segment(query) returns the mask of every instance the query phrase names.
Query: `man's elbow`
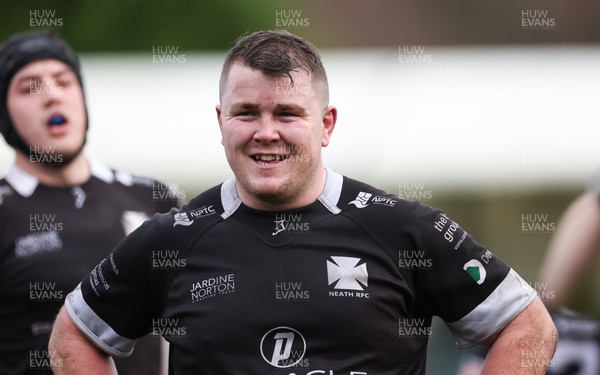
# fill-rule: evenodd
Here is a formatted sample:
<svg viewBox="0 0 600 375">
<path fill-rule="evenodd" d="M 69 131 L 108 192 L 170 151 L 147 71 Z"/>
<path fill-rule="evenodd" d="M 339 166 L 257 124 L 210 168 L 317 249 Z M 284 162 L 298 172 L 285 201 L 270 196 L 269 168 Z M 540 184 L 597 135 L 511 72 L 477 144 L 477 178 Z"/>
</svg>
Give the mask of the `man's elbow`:
<svg viewBox="0 0 600 375">
<path fill-rule="evenodd" d="M 547 369 L 550 365 L 556 349 L 558 340 L 558 332 L 547 310 L 541 301 L 538 298 L 535 302 L 539 307 L 534 310 L 534 314 L 529 314 L 530 326 L 529 330 L 531 343 L 524 343 L 520 356 L 523 363 L 530 366 L 535 367 L 539 366 Z"/>
<path fill-rule="evenodd" d="M 50 339 L 48 349 L 50 357 L 50 363 L 55 375 L 87 373 L 90 374 L 109 374 L 116 373 L 112 359 L 108 355 L 93 344 L 75 325 L 68 314 L 64 305 L 57 316 Z"/>
<path fill-rule="evenodd" d="M 539 346 L 548 348 L 550 356 L 551 358 L 554 354 L 558 340 L 558 333 L 550 315 L 544 305 L 539 298 L 537 298 L 528 308 L 528 313 L 526 316 L 529 321 L 533 337 L 537 341 Z"/>
<path fill-rule="evenodd" d="M 64 305 L 57 315 L 50 338 L 48 348 L 50 359 L 50 363 L 55 374 L 60 374 L 65 360 L 67 360 L 69 353 L 68 339 L 71 329 L 70 329 L 73 324 L 64 307 Z"/>
<path fill-rule="evenodd" d="M 558 333 L 550 315 L 544 305 L 539 298 L 536 298 L 526 309 L 509 324 L 505 329 L 517 334 L 514 338 L 521 337 L 513 342 L 520 350 L 520 357 L 525 363 L 530 362 L 534 365 L 544 365 L 548 366 L 555 352 L 558 339 Z"/>
</svg>

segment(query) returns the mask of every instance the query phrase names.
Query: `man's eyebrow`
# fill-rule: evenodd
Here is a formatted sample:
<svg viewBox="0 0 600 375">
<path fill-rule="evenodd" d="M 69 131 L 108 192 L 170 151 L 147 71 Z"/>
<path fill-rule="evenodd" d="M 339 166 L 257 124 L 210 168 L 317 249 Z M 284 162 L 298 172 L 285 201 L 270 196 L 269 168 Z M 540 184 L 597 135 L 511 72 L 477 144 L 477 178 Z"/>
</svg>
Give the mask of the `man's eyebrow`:
<svg viewBox="0 0 600 375">
<path fill-rule="evenodd" d="M 286 111 L 292 111 L 297 113 L 302 114 L 306 113 L 306 109 L 302 106 L 294 104 L 279 104 L 275 106 L 275 111 L 279 112 Z"/>
<path fill-rule="evenodd" d="M 303 116 L 306 112 L 307 113 L 306 109 L 302 106 L 295 104 L 277 104 L 274 108 L 274 112 L 293 112 Z M 255 111 L 259 110 L 261 106 L 258 104 L 246 102 L 240 102 L 234 103 L 230 106 L 232 112 L 241 111 Z"/>
<path fill-rule="evenodd" d="M 27 74 L 29 75 L 25 75 L 18 77 L 15 83 L 17 85 L 22 84 L 20 83 L 25 82 L 30 83 L 32 79 L 36 79 L 40 78 L 40 75 L 34 74 Z"/>
<path fill-rule="evenodd" d="M 243 102 L 237 102 L 239 103 L 234 103 L 231 105 L 231 109 L 234 110 L 255 110 L 259 108 L 259 105 L 253 103 Z"/>
<path fill-rule="evenodd" d="M 20 84 L 24 81 L 30 82 L 33 79 L 38 79 L 42 76 L 41 75 L 37 73 L 30 73 L 32 74 L 27 74 L 17 78 L 17 79 L 14 84 Z M 61 69 L 54 72 L 51 75 L 52 78 L 56 78 L 62 75 L 67 74 L 72 71 L 69 71 L 71 70 L 64 68 L 66 69 Z"/>
</svg>

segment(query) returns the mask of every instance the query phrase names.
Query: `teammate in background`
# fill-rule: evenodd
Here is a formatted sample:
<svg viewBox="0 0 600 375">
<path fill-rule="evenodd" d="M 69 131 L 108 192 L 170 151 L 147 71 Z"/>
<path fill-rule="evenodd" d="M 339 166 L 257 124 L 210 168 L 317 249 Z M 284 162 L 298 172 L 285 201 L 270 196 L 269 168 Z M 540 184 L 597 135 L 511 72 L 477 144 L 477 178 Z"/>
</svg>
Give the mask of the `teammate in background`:
<svg viewBox="0 0 600 375">
<path fill-rule="evenodd" d="M 68 292 L 130 232 L 157 211 L 167 212 L 172 206 L 180 204 L 176 194 L 164 200 L 153 199 L 153 186 L 159 186 L 152 180 L 114 171 L 98 161 L 90 158 L 84 152 L 88 120 L 78 59 L 68 44 L 55 34 L 47 32 L 30 32 L 11 36 L 0 48 L 0 130 L 6 141 L 15 151 L 15 161 L 0 184 L 0 370 L 4 374 L 51 374 L 50 357 L 47 347 L 54 319 Z M 147 336 L 135 357 L 117 362 L 121 374 L 159 374 L 160 338 Z M 91 276 L 96 281 L 104 282 L 102 273 Z"/>
<path fill-rule="evenodd" d="M 587 190 L 571 203 L 563 215 L 550 242 L 547 253 L 541 268 L 540 279 L 550 293 L 548 298 L 545 302 L 550 311 L 560 336 L 555 356 L 552 361 L 552 365 L 548 370 L 548 375 L 600 375 L 600 334 L 599 303 L 597 281 L 598 256 L 600 252 L 600 175 L 597 175 L 591 182 Z"/>
<path fill-rule="evenodd" d="M 600 247 L 600 174 L 591 181 L 587 190 L 575 199 L 564 213 L 549 243 L 540 271 L 539 282 L 544 288 L 541 294 L 555 324 L 559 335 L 556 352 L 548 368 L 547 375 L 600 375 L 600 322 L 598 318 L 599 302 L 594 278 L 597 274 L 594 270 L 597 264 Z M 465 359 L 459 369 L 457 375 L 478 375 L 486 353 L 482 350 Z"/>
<path fill-rule="evenodd" d="M 105 374 L 113 372 L 111 356 L 129 356 L 137 338 L 157 328 L 170 343 L 169 374 L 425 374 L 427 343 L 434 314 L 445 320 L 460 347 L 481 344 L 491 347 L 484 372 L 488 374 L 543 374 L 555 348 L 556 332 L 549 315 L 533 289 L 509 267 L 475 241 L 456 223 L 438 210 L 404 200 L 324 167 L 321 150 L 328 145 L 337 120 L 337 108 L 330 106 L 326 74 L 314 45 L 299 37 L 282 30 L 253 33 L 240 39 L 226 57 L 220 81 L 220 102 L 216 110 L 226 157 L 235 177 L 199 195 L 180 210 L 156 216 L 127 237 L 104 262 L 97 265 L 90 275 L 103 275 L 105 283 L 95 283 L 86 277 L 68 297 L 58 316 L 50 342 L 56 374 Z M 156 267 L 155 258 L 170 253 L 174 264 Z M 537 356 L 535 362 L 522 363 L 523 352 Z"/>
</svg>

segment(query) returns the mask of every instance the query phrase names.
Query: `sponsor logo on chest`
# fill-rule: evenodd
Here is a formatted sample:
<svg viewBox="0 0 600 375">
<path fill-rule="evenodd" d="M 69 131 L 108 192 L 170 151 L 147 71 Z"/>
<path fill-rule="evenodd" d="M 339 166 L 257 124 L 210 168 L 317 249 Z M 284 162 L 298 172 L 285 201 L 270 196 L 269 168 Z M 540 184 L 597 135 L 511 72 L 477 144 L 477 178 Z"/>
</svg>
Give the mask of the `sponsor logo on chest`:
<svg viewBox="0 0 600 375">
<path fill-rule="evenodd" d="M 190 290 L 191 296 L 191 302 L 193 303 L 214 297 L 235 292 L 235 275 L 233 273 L 229 274 L 221 275 L 204 279 L 200 281 L 193 283 Z"/>
</svg>

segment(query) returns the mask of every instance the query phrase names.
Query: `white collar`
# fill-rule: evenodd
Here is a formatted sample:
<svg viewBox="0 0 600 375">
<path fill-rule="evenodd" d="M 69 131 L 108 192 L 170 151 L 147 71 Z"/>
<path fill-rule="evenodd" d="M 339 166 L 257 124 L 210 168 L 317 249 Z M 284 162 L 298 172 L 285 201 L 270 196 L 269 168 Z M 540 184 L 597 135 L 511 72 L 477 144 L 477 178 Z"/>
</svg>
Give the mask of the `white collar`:
<svg viewBox="0 0 600 375">
<path fill-rule="evenodd" d="M 24 197 L 30 197 L 33 193 L 39 184 L 39 180 L 34 176 L 26 172 L 14 163 L 8 167 L 5 179 L 18 194 Z M 113 182 L 115 178 L 112 170 L 107 165 L 95 158 L 90 158 L 88 159 L 91 175 L 107 183 Z"/>
<path fill-rule="evenodd" d="M 321 195 L 317 198 L 328 210 L 334 214 L 337 214 L 342 211 L 337 206 L 341 193 L 343 182 L 343 176 L 335 172 L 328 168 L 325 168 L 327 173 L 325 186 Z M 224 211 L 222 215 L 223 219 L 226 219 L 234 213 L 238 209 L 242 202 L 238 194 L 236 187 L 235 178 L 231 178 L 224 182 L 221 187 L 221 200 Z"/>
</svg>

